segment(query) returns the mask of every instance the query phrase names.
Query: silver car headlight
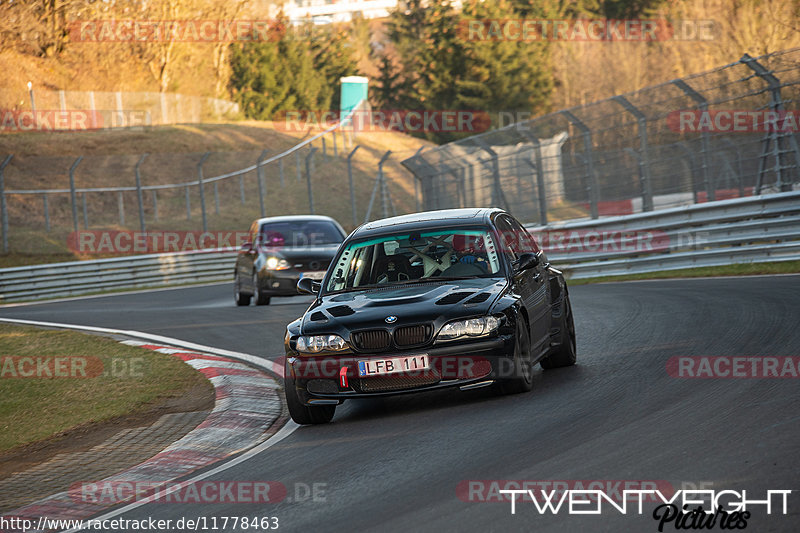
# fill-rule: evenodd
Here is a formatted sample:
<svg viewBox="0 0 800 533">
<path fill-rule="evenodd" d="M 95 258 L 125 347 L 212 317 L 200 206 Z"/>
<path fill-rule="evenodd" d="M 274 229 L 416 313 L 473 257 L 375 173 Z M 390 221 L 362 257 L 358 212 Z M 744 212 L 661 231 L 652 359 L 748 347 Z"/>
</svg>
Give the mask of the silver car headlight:
<svg viewBox="0 0 800 533">
<path fill-rule="evenodd" d="M 318 353 L 324 351 L 340 351 L 346 349 L 347 345 L 343 338 L 338 335 L 314 335 L 310 336 L 301 336 L 296 339 L 296 351 L 306 353 Z"/>
<path fill-rule="evenodd" d="M 285 259 L 271 256 L 266 259 L 265 267 L 269 270 L 285 270 L 291 268 L 291 264 Z"/>
<path fill-rule="evenodd" d="M 437 336 L 437 340 L 452 340 L 467 337 L 479 337 L 493 332 L 499 327 L 500 321 L 497 317 L 490 316 L 475 318 L 450 322 L 444 325 Z"/>
</svg>

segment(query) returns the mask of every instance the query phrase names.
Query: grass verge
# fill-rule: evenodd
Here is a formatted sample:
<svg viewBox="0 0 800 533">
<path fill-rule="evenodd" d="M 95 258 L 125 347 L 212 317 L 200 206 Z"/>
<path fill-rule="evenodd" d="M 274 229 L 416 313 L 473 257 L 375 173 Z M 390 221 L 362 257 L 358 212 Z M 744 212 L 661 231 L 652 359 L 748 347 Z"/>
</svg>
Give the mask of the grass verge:
<svg viewBox="0 0 800 533">
<path fill-rule="evenodd" d="M 180 397 L 189 390 L 199 386 L 206 387 L 211 395 L 211 386 L 204 376 L 177 358 L 141 348 L 124 345 L 111 339 L 66 330 L 47 330 L 31 327 L 0 324 L 0 453 L 54 437 L 76 428 L 109 421 L 119 417 L 145 413 L 167 400 Z"/>
<path fill-rule="evenodd" d="M 580 279 L 568 279 L 569 285 L 580 285 L 594 283 L 655 279 L 733 276 L 775 274 L 800 273 L 800 261 L 785 261 L 781 262 L 743 263 L 719 266 L 691 268 L 615 276 L 608 276 Z"/>
</svg>

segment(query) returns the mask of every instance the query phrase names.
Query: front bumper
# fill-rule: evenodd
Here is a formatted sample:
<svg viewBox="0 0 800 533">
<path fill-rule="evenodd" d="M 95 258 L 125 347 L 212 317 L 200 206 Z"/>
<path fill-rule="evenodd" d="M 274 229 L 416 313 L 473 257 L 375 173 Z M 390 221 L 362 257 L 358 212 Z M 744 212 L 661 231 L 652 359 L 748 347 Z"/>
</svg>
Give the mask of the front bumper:
<svg viewBox="0 0 800 533">
<path fill-rule="evenodd" d="M 336 400 L 340 402 L 346 399 L 386 396 L 463 386 L 501 378 L 513 370 L 514 335 L 499 335 L 491 338 L 422 348 L 411 351 L 397 351 L 367 354 L 350 353 L 339 355 L 307 356 L 289 355 L 286 360 L 286 375 L 294 380 L 300 399 L 306 403 L 321 403 L 314 400 Z M 373 360 L 426 354 L 430 361 L 430 370 L 383 376 L 359 377 L 357 362 L 361 360 Z"/>
</svg>

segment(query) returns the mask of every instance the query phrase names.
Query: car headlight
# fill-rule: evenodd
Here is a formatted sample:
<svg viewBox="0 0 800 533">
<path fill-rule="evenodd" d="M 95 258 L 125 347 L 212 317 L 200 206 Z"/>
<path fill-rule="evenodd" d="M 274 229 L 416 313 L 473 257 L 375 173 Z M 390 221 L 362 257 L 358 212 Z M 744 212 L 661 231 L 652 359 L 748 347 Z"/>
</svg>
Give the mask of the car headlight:
<svg viewBox="0 0 800 533">
<path fill-rule="evenodd" d="M 343 338 L 338 335 L 314 335 L 310 336 L 301 336 L 297 338 L 296 345 L 297 352 L 312 353 L 317 353 L 323 351 L 339 351 L 344 350 L 347 346 Z"/>
<path fill-rule="evenodd" d="M 291 266 L 289 262 L 285 259 L 280 258 L 271 256 L 266 259 L 266 268 L 269 270 L 282 270 L 289 269 Z"/>
<path fill-rule="evenodd" d="M 475 318 L 450 322 L 444 325 L 437 336 L 437 340 L 451 340 L 463 337 L 476 337 L 488 334 L 496 330 L 499 326 L 500 320 L 492 316 Z"/>
</svg>

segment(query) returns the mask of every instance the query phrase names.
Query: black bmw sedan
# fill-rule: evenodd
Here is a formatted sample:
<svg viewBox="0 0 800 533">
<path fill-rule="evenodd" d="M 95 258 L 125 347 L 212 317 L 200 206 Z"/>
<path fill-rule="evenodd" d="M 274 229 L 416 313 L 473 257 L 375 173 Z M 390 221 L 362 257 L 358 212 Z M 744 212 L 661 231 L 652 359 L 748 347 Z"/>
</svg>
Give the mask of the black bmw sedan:
<svg viewBox="0 0 800 533">
<path fill-rule="evenodd" d="M 350 398 L 366 398 L 452 387 L 464 390 L 491 386 L 504 395 L 532 390 L 532 366 L 539 362 L 544 369 L 573 365 L 576 360 L 575 332 L 567 286 L 561 272 L 552 267 L 530 234 L 514 218 L 502 210 L 474 208 L 417 213 L 368 223 L 356 229 L 344 242 L 322 281 L 303 277 L 297 289 L 317 296 L 303 316 L 286 326 L 285 393 L 290 415 L 299 424 L 329 423 L 337 405 Z"/>
<path fill-rule="evenodd" d="M 246 307 L 254 297 L 256 305 L 268 305 L 272 296 L 298 296 L 297 283 L 302 278 L 321 280 L 330 262 L 346 235 L 342 227 L 331 217 L 307 215 L 302 216 L 281 216 L 258 219 L 250 225 L 248 241 L 243 243 L 238 253 L 234 274 L 234 298 L 237 305 Z"/>
</svg>

